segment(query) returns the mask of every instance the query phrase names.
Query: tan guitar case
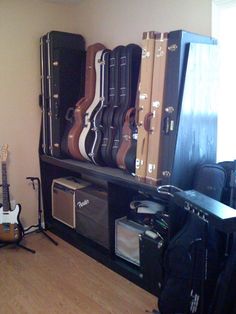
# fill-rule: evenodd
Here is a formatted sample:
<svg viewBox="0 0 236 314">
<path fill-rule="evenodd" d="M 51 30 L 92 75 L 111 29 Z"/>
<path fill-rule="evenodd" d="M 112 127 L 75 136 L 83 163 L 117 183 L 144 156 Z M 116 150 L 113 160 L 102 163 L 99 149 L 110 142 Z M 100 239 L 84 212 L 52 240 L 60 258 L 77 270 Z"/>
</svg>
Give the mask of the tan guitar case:
<svg viewBox="0 0 236 314">
<path fill-rule="evenodd" d="M 167 41 L 168 33 L 156 33 L 155 36 L 155 51 L 154 60 L 153 77 L 152 84 L 151 105 L 150 112 L 146 115 L 144 125 L 145 130 L 148 132 L 148 151 L 147 155 L 146 178 L 146 182 L 150 184 L 156 185 L 159 177 L 161 180 L 160 171 L 160 164 L 159 160 L 160 155 L 161 127 L 163 104 L 164 85 L 165 77 L 166 60 L 167 52 Z"/>
<path fill-rule="evenodd" d="M 138 136 L 136 154 L 135 174 L 138 180 L 144 181 L 146 176 L 147 153 L 148 149 L 148 133 L 144 127 L 145 116 L 150 112 L 151 102 L 152 82 L 153 70 L 154 58 L 155 36 L 156 33 L 152 31 L 148 32 L 144 32 L 142 42 L 142 55 L 140 76 L 139 97 L 137 118 Z"/>
<path fill-rule="evenodd" d="M 85 96 L 79 100 L 74 111 L 74 123 L 68 135 L 68 146 L 69 152 L 73 158 L 80 160 L 85 160 L 81 153 L 79 149 L 79 138 L 84 126 L 85 115 L 86 111 L 92 103 L 95 93 L 96 80 L 95 63 L 95 57 L 97 52 L 106 48 L 101 43 L 97 43 L 88 47 L 86 57 L 85 83 Z"/>
</svg>

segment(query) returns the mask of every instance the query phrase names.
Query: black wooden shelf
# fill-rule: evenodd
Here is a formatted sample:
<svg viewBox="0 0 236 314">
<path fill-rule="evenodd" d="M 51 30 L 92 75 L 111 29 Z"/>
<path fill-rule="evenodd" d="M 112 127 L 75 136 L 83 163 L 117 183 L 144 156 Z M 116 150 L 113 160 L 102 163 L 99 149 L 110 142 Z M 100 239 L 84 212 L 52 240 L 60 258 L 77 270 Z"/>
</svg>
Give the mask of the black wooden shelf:
<svg viewBox="0 0 236 314">
<path fill-rule="evenodd" d="M 45 155 L 41 155 L 40 157 L 42 161 L 55 166 L 72 171 L 76 173 L 81 173 L 95 177 L 98 179 L 104 180 L 109 182 L 123 186 L 130 189 L 141 190 L 147 193 L 156 194 L 156 186 L 147 184 L 140 181 L 136 178 L 122 170 L 115 168 L 97 166 L 87 162 L 78 161 L 70 159 L 60 159 Z"/>
<path fill-rule="evenodd" d="M 115 255 L 110 253 L 109 250 L 103 247 L 79 234 L 65 225 L 59 222 L 52 218 L 51 223 L 47 224 L 47 229 L 81 251 L 107 267 L 112 270 L 116 272 L 143 288 L 148 290 L 144 285 L 142 281 L 142 275 L 141 271 L 138 266 L 131 264 L 125 260 Z M 148 291 L 152 293 L 154 292 Z"/>
<path fill-rule="evenodd" d="M 143 280 L 143 275 L 140 268 L 115 255 L 115 220 L 128 214 L 130 201 L 140 192 L 146 196 L 163 201 L 163 197 L 157 194 L 157 186 L 150 185 L 139 181 L 133 176 L 118 168 L 114 168 L 97 166 L 88 162 L 77 161 L 70 159 L 61 159 L 41 154 L 40 160 L 43 200 L 45 224 L 46 228 L 94 259 L 143 288 L 154 294 L 156 293 L 150 290 L 145 284 Z M 93 182 L 93 180 L 98 181 L 102 184 L 106 184 L 108 193 L 109 215 L 109 228 L 110 246 L 108 250 L 103 247 L 81 235 L 74 230 L 52 218 L 52 204 L 51 189 L 52 183 L 55 178 L 67 176 L 76 176 L 81 177 L 87 180 Z"/>
</svg>

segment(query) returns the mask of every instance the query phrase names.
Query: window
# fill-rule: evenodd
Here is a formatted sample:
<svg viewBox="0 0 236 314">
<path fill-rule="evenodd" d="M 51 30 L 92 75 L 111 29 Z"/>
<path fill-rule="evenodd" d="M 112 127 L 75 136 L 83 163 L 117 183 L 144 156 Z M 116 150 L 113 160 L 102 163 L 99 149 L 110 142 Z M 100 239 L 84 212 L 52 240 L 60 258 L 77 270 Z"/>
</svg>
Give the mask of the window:
<svg viewBox="0 0 236 314">
<path fill-rule="evenodd" d="M 236 0 L 213 0 L 212 22 L 213 36 L 218 40 L 219 52 L 219 81 L 217 95 L 218 126 L 217 153 L 217 161 L 234 160 L 236 159 L 236 77 L 236 42 L 235 38 L 236 22 Z"/>
</svg>

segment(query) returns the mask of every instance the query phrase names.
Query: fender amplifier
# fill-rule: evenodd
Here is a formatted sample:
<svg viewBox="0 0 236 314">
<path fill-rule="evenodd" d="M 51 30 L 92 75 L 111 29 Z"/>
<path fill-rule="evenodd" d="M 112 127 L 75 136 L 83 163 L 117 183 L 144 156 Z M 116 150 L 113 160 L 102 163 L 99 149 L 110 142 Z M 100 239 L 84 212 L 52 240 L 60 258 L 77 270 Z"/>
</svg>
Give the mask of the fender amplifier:
<svg viewBox="0 0 236 314">
<path fill-rule="evenodd" d="M 57 220 L 63 223 L 72 228 L 76 228 L 76 214 L 75 214 L 78 195 L 77 191 L 86 187 L 91 184 L 83 180 L 71 177 L 62 178 L 54 179 L 52 183 L 51 191 L 52 195 L 52 216 Z"/>
<path fill-rule="evenodd" d="M 123 217 L 115 220 L 115 254 L 120 257 L 140 267 L 140 254 L 139 239 L 140 235 L 150 228 L 149 227 L 135 222 L 127 219 L 127 217 Z"/>
<path fill-rule="evenodd" d="M 109 249 L 109 238 L 108 215 L 108 196 L 106 190 L 96 185 L 93 184 L 77 191 L 78 198 L 76 204 L 76 231 L 80 234 L 104 247 Z"/>
</svg>

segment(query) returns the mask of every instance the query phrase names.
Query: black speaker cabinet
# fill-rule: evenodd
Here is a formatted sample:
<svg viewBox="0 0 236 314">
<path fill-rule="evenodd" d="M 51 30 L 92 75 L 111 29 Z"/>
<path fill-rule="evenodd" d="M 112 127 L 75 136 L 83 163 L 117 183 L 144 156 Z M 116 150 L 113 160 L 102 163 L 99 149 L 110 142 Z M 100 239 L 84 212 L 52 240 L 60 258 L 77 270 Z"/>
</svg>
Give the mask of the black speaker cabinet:
<svg viewBox="0 0 236 314">
<path fill-rule="evenodd" d="M 108 249 L 109 249 L 109 238 L 108 215 L 108 196 L 106 190 L 96 185 L 91 185 L 80 189 L 77 191 L 76 212 L 76 231 L 82 235 L 90 239 Z"/>
<path fill-rule="evenodd" d="M 140 243 L 140 267 L 143 274 L 143 281 L 147 289 L 159 297 L 161 292 L 162 285 L 163 279 L 163 259 L 164 249 L 165 245 L 164 240 L 159 237 L 155 238 L 151 238 L 151 237 L 144 233 L 139 237 Z"/>
<path fill-rule="evenodd" d="M 79 179 L 75 179 L 71 177 L 63 178 L 54 179 L 52 185 L 52 216 L 57 220 L 63 223 L 72 228 L 76 228 L 76 216 L 75 211 L 78 200 L 78 195 L 77 191 L 86 187 L 91 184 L 87 182 Z"/>
</svg>

